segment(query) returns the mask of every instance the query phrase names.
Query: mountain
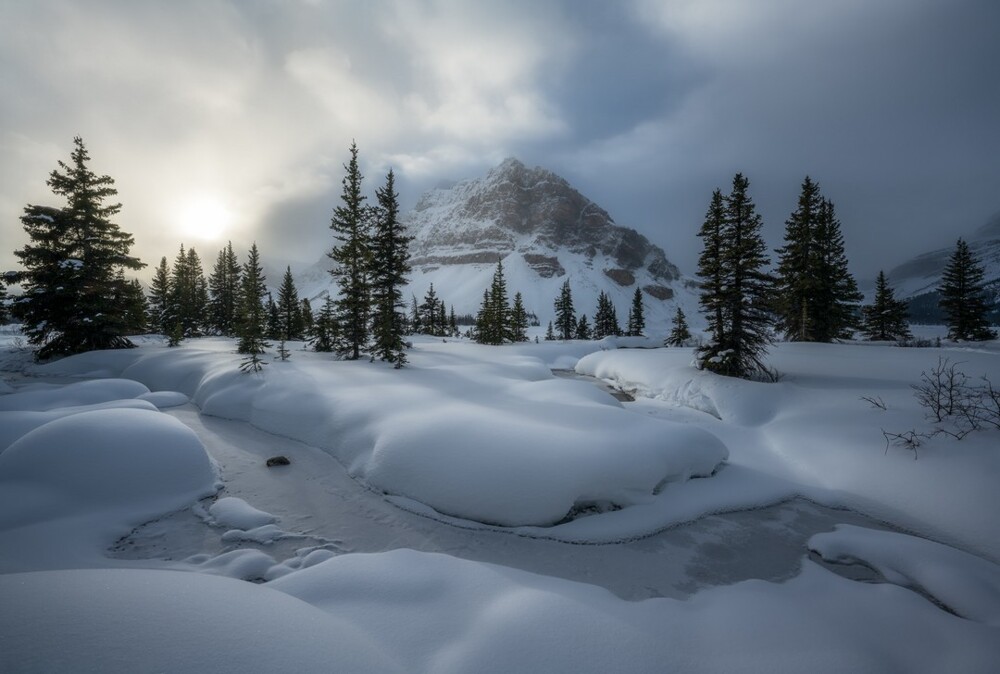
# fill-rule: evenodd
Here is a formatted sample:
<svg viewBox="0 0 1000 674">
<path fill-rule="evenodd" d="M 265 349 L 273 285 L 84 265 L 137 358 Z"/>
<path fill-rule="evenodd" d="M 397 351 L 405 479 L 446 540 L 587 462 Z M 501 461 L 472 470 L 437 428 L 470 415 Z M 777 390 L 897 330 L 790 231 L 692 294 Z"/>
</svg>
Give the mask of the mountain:
<svg viewBox="0 0 1000 674">
<path fill-rule="evenodd" d="M 915 322 L 938 323 L 944 319 L 937 307 L 938 296 L 937 291 L 943 271 L 954 251 L 954 246 L 924 253 L 892 269 L 888 274 L 897 296 L 909 300 L 911 317 Z M 969 236 L 964 237 L 985 272 L 985 280 L 995 299 L 1000 299 L 1000 213 L 996 213 Z"/>
<path fill-rule="evenodd" d="M 565 179 L 540 167 L 530 168 L 510 157 L 481 178 L 442 185 L 425 193 L 404 219 L 411 237 L 411 282 L 405 297 L 416 296 L 420 301 L 432 282 L 438 295 L 459 314 L 476 314 L 499 259 L 503 262 L 510 296 L 520 290 L 528 311 L 537 315 L 543 326 L 553 317 L 553 302 L 566 278 L 570 280 L 576 311 L 593 318 L 599 292 L 604 291 L 613 299 L 623 328 L 635 289 L 642 288 L 649 335 L 665 333 L 678 302 L 690 318 L 696 316 L 697 301 L 693 282 L 684 279 L 662 250 L 633 229 L 617 225 L 605 210 L 572 187 Z M 299 276 L 298 283 L 305 295 L 318 296 L 331 289 L 327 258 Z"/>
</svg>

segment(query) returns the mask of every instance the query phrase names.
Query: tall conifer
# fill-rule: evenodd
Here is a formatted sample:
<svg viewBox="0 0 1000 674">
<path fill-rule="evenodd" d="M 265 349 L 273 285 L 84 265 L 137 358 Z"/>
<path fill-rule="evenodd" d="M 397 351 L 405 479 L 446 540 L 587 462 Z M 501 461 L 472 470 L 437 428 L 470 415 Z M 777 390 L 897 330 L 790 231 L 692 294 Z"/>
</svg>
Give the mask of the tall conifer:
<svg viewBox="0 0 1000 674">
<path fill-rule="evenodd" d="M 374 232 L 372 241 L 371 300 L 374 315 L 372 328 L 374 356 L 401 368 L 406 362 L 404 336 L 407 328 L 401 289 L 408 283 L 409 266 L 409 244 L 411 240 L 399 218 L 398 196 L 394 183 L 394 173 L 390 168 L 384 186 L 376 191 L 377 207 Z"/>
<path fill-rule="evenodd" d="M 976 259 L 967 243 L 961 237 L 957 242 L 956 247 L 943 273 L 938 291 L 940 296 L 939 305 L 945 314 L 949 330 L 948 337 L 953 340 L 980 341 L 996 338 L 997 333 L 989 327 L 987 316 L 989 308 L 984 280 L 984 271 Z"/>
<path fill-rule="evenodd" d="M 875 295 L 873 304 L 862 308 L 863 323 L 861 328 L 868 340 L 893 340 L 910 338 L 911 335 L 907 321 L 907 307 L 904 301 L 896 299 L 884 273 L 880 271 L 877 278 Z"/>
</svg>

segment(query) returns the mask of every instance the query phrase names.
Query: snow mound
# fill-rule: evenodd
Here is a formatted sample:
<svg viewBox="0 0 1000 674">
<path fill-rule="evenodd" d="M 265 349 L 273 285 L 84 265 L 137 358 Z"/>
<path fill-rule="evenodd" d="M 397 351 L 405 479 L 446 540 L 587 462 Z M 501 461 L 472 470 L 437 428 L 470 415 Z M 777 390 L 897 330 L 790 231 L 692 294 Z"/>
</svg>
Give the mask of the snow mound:
<svg viewBox="0 0 1000 674">
<path fill-rule="evenodd" d="M 134 409 L 154 411 L 158 408 L 148 401 L 137 399 L 112 400 L 112 401 L 90 405 L 84 405 L 52 409 L 45 411 L 0 411 L 0 453 L 16 440 L 32 430 L 57 419 L 81 413 L 107 409 Z"/>
<path fill-rule="evenodd" d="M 435 554 L 398 550 L 386 553 L 342 555 L 265 584 L 353 622 L 368 633 L 382 635 L 384 651 L 415 672 L 649 672 L 656 671 L 867 672 L 890 671 L 923 672 L 990 672 L 1000 656 L 999 630 L 951 616 L 915 594 L 892 585 L 869 585 L 846 580 L 806 560 L 801 575 L 781 585 L 754 580 L 703 591 L 688 600 L 656 599 L 629 603 L 598 587 Z"/>
<path fill-rule="evenodd" d="M 204 448 L 194 432 L 175 419 L 153 411 L 137 409 L 106 409 L 79 413 L 51 421 L 23 435 L 0 454 L 0 494 L 9 494 L 13 487 L 21 493 L 36 491 L 45 495 L 39 501 L 45 501 L 54 494 L 65 516 L 99 508 L 125 508 L 138 505 L 164 512 L 181 507 L 214 492 L 215 472 Z M 0 496 L 0 501 L 6 501 L 0 511 L 16 521 L 19 513 L 29 515 L 32 506 L 20 499 L 10 499 Z"/>
<path fill-rule="evenodd" d="M 278 518 L 272 514 L 264 512 L 255 508 L 242 499 L 235 497 L 225 497 L 219 499 L 209 507 L 208 512 L 216 524 L 235 529 L 248 530 L 276 522 Z"/>
<path fill-rule="evenodd" d="M 11 393 L 0 397 L 0 410 L 21 411 L 45 411 L 63 407 L 88 405 L 123 399 L 132 399 L 150 392 L 146 386 L 136 381 L 125 379 L 102 379 L 75 383 L 55 388 L 47 388 Z"/>
<path fill-rule="evenodd" d="M 818 534 L 809 539 L 809 547 L 827 561 L 837 563 L 862 563 L 878 571 L 886 581 L 926 593 L 964 618 L 1000 627 L 1000 566 L 983 559 L 941 544 L 901 533 L 874 530 L 850 525 L 838 525 L 834 532 Z"/>
<path fill-rule="evenodd" d="M 403 668 L 384 654 L 379 644 L 344 619 L 335 617 L 282 593 L 261 586 L 217 576 L 158 570 L 73 570 L 0 575 L 0 593 L 4 607 L 0 614 L 0 670 L 7 672 L 133 673 L 138 672 L 404 672 Z"/>
<path fill-rule="evenodd" d="M 189 403 L 189 398 L 182 393 L 174 391 L 159 391 L 142 394 L 136 398 L 147 401 L 153 404 L 159 409 L 164 409 L 183 405 Z"/>
</svg>

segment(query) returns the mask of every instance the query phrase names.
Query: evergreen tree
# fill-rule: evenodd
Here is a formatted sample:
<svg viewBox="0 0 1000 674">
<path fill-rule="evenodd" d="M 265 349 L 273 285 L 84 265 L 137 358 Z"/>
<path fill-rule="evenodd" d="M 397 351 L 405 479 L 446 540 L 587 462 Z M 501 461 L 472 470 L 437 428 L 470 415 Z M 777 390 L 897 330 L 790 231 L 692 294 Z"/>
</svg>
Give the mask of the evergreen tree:
<svg viewBox="0 0 1000 674">
<path fill-rule="evenodd" d="M 777 250 L 779 258 L 775 305 L 778 316 L 778 326 L 790 340 L 830 342 L 834 339 L 849 336 L 856 323 L 857 306 L 861 299 L 856 283 L 848 270 L 842 235 L 833 204 L 820 196 L 819 186 L 807 176 L 803 182 L 797 208 L 786 222 L 785 246 Z"/>
<path fill-rule="evenodd" d="M 419 320 L 423 333 L 434 336 L 440 336 L 442 327 L 439 318 L 439 300 L 434 290 L 433 283 L 431 283 L 422 303 L 419 307 Z"/>
<path fill-rule="evenodd" d="M 528 341 L 527 331 L 528 325 L 528 320 L 526 311 L 523 304 L 523 299 L 520 292 L 515 292 L 514 301 L 510 313 L 510 321 L 509 332 L 511 341 L 516 343 Z"/>
<path fill-rule="evenodd" d="M 476 329 L 476 339 L 479 343 L 498 345 L 511 340 L 509 325 L 510 306 L 507 297 L 507 287 L 503 272 L 502 262 L 499 259 L 490 288 L 484 291 L 483 303 L 477 316 Z"/>
<path fill-rule="evenodd" d="M 628 318 L 628 330 L 627 334 L 630 336 L 643 336 L 643 332 L 645 328 L 645 321 L 641 290 L 636 288 L 633 299 Z"/>
<path fill-rule="evenodd" d="M 447 316 L 445 310 L 444 302 L 439 300 L 438 305 L 438 316 L 439 336 L 447 336 Z"/>
<path fill-rule="evenodd" d="M 548 324 L 547 329 L 545 335 L 545 341 L 553 341 L 556 339 L 553 327 L 552 320 Z"/>
<path fill-rule="evenodd" d="M 766 372 L 763 357 L 771 340 L 770 328 L 771 324 L 770 308 L 773 294 L 773 280 L 764 270 L 769 263 L 761 233 L 762 221 L 747 191 L 750 182 L 741 174 L 736 174 L 731 192 L 725 199 L 719 263 L 721 314 L 723 319 L 721 340 L 714 339 L 697 352 L 700 366 L 728 376 L 749 377 L 756 372 Z M 717 317 L 713 303 L 701 304 L 709 307 L 709 324 Z"/>
<path fill-rule="evenodd" d="M 712 194 L 710 205 L 698 235 L 703 241 L 703 248 L 699 257 L 697 274 L 700 279 L 700 287 L 699 306 L 708 319 L 708 326 L 711 342 L 718 344 L 722 344 L 726 337 L 725 331 L 726 323 L 725 309 L 726 303 L 726 282 L 723 265 L 725 214 L 725 205 L 721 190 L 717 189 Z"/>
<path fill-rule="evenodd" d="M 174 264 L 169 285 L 167 316 L 166 322 L 170 325 L 176 323 L 180 325 L 184 337 L 200 336 L 206 321 L 208 302 L 207 288 L 199 256 L 193 247 L 186 252 L 182 243 Z"/>
<path fill-rule="evenodd" d="M 911 337 L 907 321 L 907 309 L 905 301 L 895 299 L 893 290 L 889 285 L 884 273 L 880 270 L 876 284 L 876 294 L 872 305 L 863 307 L 862 311 L 863 321 L 862 330 L 868 340 L 888 340 L 907 339 Z"/>
<path fill-rule="evenodd" d="M 567 278 L 561 288 L 560 293 L 555 302 L 555 328 L 561 339 L 566 340 L 572 339 L 576 330 L 577 324 L 569 279 Z"/>
<path fill-rule="evenodd" d="M 410 314 L 407 328 L 409 334 L 416 334 L 421 332 L 422 328 L 419 311 L 419 306 L 415 294 L 411 294 L 411 303 Z"/>
<path fill-rule="evenodd" d="M 586 340 L 591 339 L 591 329 L 586 314 L 582 314 L 576 326 L 575 333 L 575 339 Z"/>
<path fill-rule="evenodd" d="M 125 292 L 118 271 L 122 269 L 139 269 L 146 265 L 128 254 L 134 238 L 110 221 L 121 209 L 121 204 L 105 202 L 117 195 L 112 177 L 95 175 L 88 167 L 89 156 L 82 140 L 76 136 L 69 166 L 61 160 L 46 182 L 55 194 L 66 199 L 64 208 L 30 205 L 25 208 L 21 221 L 31 241 L 15 253 L 25 269 L 17 274 L 24 293 L 13 306 L 15 316 L 22 321 L 30 343 L 42 345 L 37 354 L 39 358 L 110 348 L 128 348 L 135 346 L 126 338 L 127 326 L 123 308 L 115 305 L 115 299 Z"/>
<path fill-rule="evenodd" d="M 266 327 L 265 334 L 267 339 L 281 339 L 281 318 L 277 303 L 275 302 L 271 293 L 267 291 L 266 312 Z"/>
<path fill-rule="evenodd" d="M 286 265 L 286 270 L 279 290 L 277 308 L 279 317 L 278 324 L 279 339 L 285 341 L 302 340 L 304 329 L 300 299 L 290 271 L 290 267 Z"/>
<path fill-rule="evenodd" d="M 237 317 L 237 309 L 239 301 L 240 281 L 240 264 L 230 241 L 224 249 L 219 252 L 211 275 L 208 280 L 209 298 L 209 327 L 218 334 L 232 336 L 236 333 Z"/>
<path fill-rule="evenodd" d="M 384 186 L 376 191 L 378 206 L 372 243 L 371 300 L 374 312 L 372 329 L 374 355 L 381 359 L 393 363 L 398 369 L 406 363 L 404 336 L 407 328 L 401 289 L 408 283 L 407 276 L 411 270 L 409 263 L 409 242 L 413 239 L 406 234 L 405 227 L 399 218 L 398 196 L 394 184 L 394 173 L 390 168 Z"/>
<path fill-rule="evenodd" d="M 6 292 L 6 279 L 4 275 L 0 273 L 0 324 L 6 324 L 8 315 L 7 304 L 8 299 Z"/>
<path fill-rule="evenodd" d="M 957 242 L 956 247 L 943 273 L 940 286 L 938 290 L 940 296 L 939 305 L 946 316 L 949 340 L 982 341 L 996 338 L 997 332 L 990 329 L 987 314 L 990 308 L 984 282 L 984 270 L 975 258 L 968 244 L 961 237 Z"/>
<path fill-rule="evenodd" d="M 268 345 L 265 340 L 265 333 L 267 329 L 267 315 L 264 302 L 267 293 L 264 276 L 256 243 L 253 243 L 248 254 L 248 258 L 241 272 L 241 287 L 238 317 L 238 353 L 251 355 L 251 369 L 259 371 L 257 356 L 263 354 Z"/>
<path fill-rule="evenodd" d="M 148 302 L 149 310 L 148 325 L 155 331 L 164 335 L 168 334 L 171 326 L 168 320 L 170 296 L 170 272 L 166 257 L 161 257 L 160 263 L 156 269 L 150 287 Z"/>
<path fill-rule="evenodd" d="M 678 305 L 672 324 L 672 329 L 665 341 L 665 346 L 685 346 L 692 338 L 686 319 L 686 316 Z"/>
<path fill-rule="evenodd" d="M 450 336 L 454 337 L 458 337 L 460 333 L 457 322 L 457 319 L 453 304 L 450 308 L 449 321 L 449 332 Z"/>
<path fill-rule="evenodd" d="M 337 336 L 336 307 L 331 297 L 327 296 L 324 301 L 323 307 L 315 318 L 313 331 L 314 335 L 311 344 L 316 352 L 332 352 L 336 348 Z"/>
<path fill-rule="evenodd" d="M 853 276 L 849 273 L 843 238 L 833 204 L 824 198 L 821 203 L 815 238 L 815 276 L 817 280 L 813 302 L 815 309 L 812 316 L 812 337 L 818 342 L 827 342 L 837 339 L 849 338 L 858 325 L 858 316 L 862 295 Z"/>
<path fill-rule="evenodd" d="M 593 339 L 601 339 L 608 336 L 617 336 L 621 334 L 621 330 L 619 325 L 615 308 L 610 298 L 605 291 L 601 291 L 598 298 L 598 302 L 594 320 L 593 335 Z"/>
<path fill-rule="evenodd" d="M 361 353 L 367 346 L 369 337 L 368 320 L 370 306 L 368 273 L 371 267 L 369 212 L 364 204 L 366 197 L 361 194 L 362 175 L 357 162 L 358 151 L 356 143 L 352 143 L 350 150 L 351 157 L 348 164 L 344 166 L 346 174 L 342 182 L 342 204 L 335 207 L 330 226 L 337 242 L 329 256 L 337 264 L 330 272 L 339 286 L 339 296 L 335 301 L 340 342 L 336 351 L 348 359 L 358 359 Z"/>
<path fill-rule="evenodd" d="M 127 334 L 133 335 L 145 333 L 147 329 L 147 318 L 148 308 L 142 284 L 136 279 L 126 280 L 123 272 L 120 268 L 117 273 L 116 293 L 114 297 L 115 305 L 122 310 L 123 322 Z"/>
</svg>

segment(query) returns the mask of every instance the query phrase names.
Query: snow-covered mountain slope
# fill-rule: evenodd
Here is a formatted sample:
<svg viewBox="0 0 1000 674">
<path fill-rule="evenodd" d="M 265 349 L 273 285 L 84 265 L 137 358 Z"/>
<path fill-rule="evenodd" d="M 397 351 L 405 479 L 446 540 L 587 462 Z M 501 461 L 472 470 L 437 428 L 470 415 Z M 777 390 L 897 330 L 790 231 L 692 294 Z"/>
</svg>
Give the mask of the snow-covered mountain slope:
<svg viewBox="0 0 1000 674">
<path fill-rule="evenodd" d="M 635 230 L 617 225 L 606 211 L 572 187 L 566 180 L 540 167 L 530 168 L 510 157 L 483 177 L 429 190 L 404 218 L 411 236 L 412 272 L 407 294 L 422 299 L 432 282 L 437 294 L 459 314 L 475 314 L 500 259 L 503 263 L 509 294 L 521 291 L 527 310 L 536 314 L 543 325 L 554 316 L 553 302 L 566 278 L 570 280 L 576 312 L 593 317 L 599 293 L 603 290 L 612 298 L 623 328 L 636 287 L 642 289 L 648 334 L 657 335 L 666 331 L 678 303 L 696 323 L 697 297 L 691 280 L 683 278 L 664 252 Z M 298 276 L 297 283 L 303 295 L 316 299 L 331 290 L 330 261 L 325 257 Z"/>
<path fill-rule="evenodd" d="M 927 252 L 892 269 L 888 274 L 898 297 L 909 298 L 935 291 L 940 284 L 941 275 L 954 250 L 953 246 L 948 248 Z M 979 228 L 971 235 L 964 236 L 985 272 L 985 280 L 990 287 L 1000 286 L 1000 211 L 985 224 Z"/>
</svg>

